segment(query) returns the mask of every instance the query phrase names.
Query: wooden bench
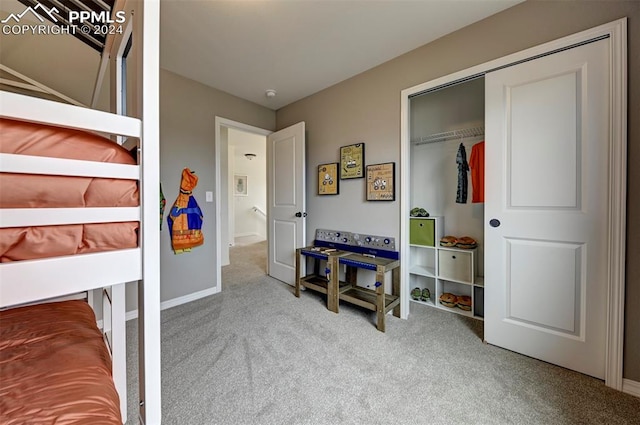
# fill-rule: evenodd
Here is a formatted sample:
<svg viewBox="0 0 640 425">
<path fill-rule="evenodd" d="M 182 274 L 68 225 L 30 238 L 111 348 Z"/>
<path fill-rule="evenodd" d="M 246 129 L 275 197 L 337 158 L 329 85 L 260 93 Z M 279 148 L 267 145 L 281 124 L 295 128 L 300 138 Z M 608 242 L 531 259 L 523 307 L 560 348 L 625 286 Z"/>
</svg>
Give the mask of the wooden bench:
<svg viewBox="0 0 640 425">
<path fill-rule="evenodd" d="M 327 309 L 338 314 L 340 300 L 377 312 L 377 329 L 385 333 L 385 315 L 392 310 L 395 317 L 400 317 L 400 262 L 395 251 L 390 251 L 391 255 L 379 250 L 376 257 L 343 249 L 332 248 L 322 241 L 316 241 L 314 246 L 296 249 L 296 273 L 295 296 L 300 298 L 300 288 L 304 287 L 327 295 Z M 375 271 L 375 281 L 373 289 L 357 285 L 358 268 Z M 307 256 L 314 259 L 312 272 L 305 276 L 301 276 L 301 263 Z M 385 278 L 387 271 L 392 273 L 392 294 L 385 294 Z M 346 267 L 344 282 L 339 279 L 341 264 Z M 323 260 L 326 268 L 321 269 Z M 396 258 L 386 258 L 387 255 Z"/>
</svg>

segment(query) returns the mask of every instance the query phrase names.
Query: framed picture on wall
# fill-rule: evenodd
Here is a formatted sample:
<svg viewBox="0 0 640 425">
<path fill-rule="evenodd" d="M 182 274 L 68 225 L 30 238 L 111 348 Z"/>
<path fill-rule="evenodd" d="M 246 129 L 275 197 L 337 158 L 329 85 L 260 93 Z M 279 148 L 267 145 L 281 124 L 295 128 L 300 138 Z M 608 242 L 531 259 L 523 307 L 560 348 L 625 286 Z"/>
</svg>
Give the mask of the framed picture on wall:
<svg viewBox="0 0 640 425">
<path fill-rule="evenodd" d="M 318 195 L 335 195 L 339 194 L 339 186 L 338 171 L 339 163 L 329 163 L 327 164 L 322 164 L 318 166 Z"/>
<path fill-rule="evenodd" d="M 366 181 L 366 201 L 395 201 L 395 163 L 390 161 L 390 163 L 374 164 L 366 166 L 366 172 L 367 176 Z"/>
<path fill-rule="evenodd" d="M 364 178 L 364 142 L 355 144 L 344 146 L 340 148 L 340 179 Z"/>
<path fill-rule="evenodd" d="M 246 175 L 234 175 L 234 195 L 237 196 L 248 196 L 247 177 Z"/>
</svg>

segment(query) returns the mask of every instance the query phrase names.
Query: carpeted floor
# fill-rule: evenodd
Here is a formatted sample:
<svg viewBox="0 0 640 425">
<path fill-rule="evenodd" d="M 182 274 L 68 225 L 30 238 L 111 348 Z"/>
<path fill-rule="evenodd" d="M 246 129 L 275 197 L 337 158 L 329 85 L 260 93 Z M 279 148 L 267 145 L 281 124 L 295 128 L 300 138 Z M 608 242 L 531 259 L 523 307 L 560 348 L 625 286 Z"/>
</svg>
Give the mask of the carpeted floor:
<svg viewBox="0 0 640 425">
<path fill-rule="evenodd" d="M 266 243 L 231 248 L 231 265 L 223 268 L 223 293 L 170 309 L 162 312 L 162 387 L 163 423 L 184 425 L 227 424 L 591 424 L 640 424 L 640 399 L 609 389 L 599 380 L 482 343 L 482 322 L 420 305 L 412 305 L 409 321 L 388 316 L 386 334 L 376 330 L 374 313 L 349 305 L 341 305 L 339 315 L 328 311 L 320 294 L 306 290 L 298 300 L 290 287 L 266 276 Z M 136 321 L 129 321 L 127 330 L 129 337 L 129 424 L 137 414 L 137 360 Z"/>
</svg>

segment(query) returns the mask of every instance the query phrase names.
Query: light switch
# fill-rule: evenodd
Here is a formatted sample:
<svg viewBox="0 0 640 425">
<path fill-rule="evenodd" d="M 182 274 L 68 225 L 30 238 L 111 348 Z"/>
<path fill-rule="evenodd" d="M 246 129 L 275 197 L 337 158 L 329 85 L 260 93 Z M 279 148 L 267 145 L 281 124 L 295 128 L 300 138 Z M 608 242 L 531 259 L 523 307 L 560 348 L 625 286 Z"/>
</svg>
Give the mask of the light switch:
<svg viewBox="0 0 640 425">
<path fill-rule="evenodd" d="M 213 202 L 213 192 L 211 191 L 207 191 L 205 192 L 206 196 L 206 202 Z"/>
</svg>

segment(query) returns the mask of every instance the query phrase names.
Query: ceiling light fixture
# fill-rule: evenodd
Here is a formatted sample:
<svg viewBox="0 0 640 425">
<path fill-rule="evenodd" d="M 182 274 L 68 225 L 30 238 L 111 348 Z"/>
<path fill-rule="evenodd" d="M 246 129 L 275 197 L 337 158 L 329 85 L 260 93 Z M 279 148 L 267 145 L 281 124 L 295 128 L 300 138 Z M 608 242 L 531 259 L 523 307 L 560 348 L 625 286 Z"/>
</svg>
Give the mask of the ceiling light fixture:
<svg viewBox="0 0 640 425">
<path fill-rule="evenodd" d="M 267 89 L 269 90 L 266 90 L 265 94 L 267 98 L 272 98 L 276 96 L 276 90 L 272 89 Z"/>
<path fill-rule="evenodd" d="M 257 156 L 256 154 L 252 153 L 246 153 L 244 156 L 249 160 L 251 160 Z"/>
</svg>

